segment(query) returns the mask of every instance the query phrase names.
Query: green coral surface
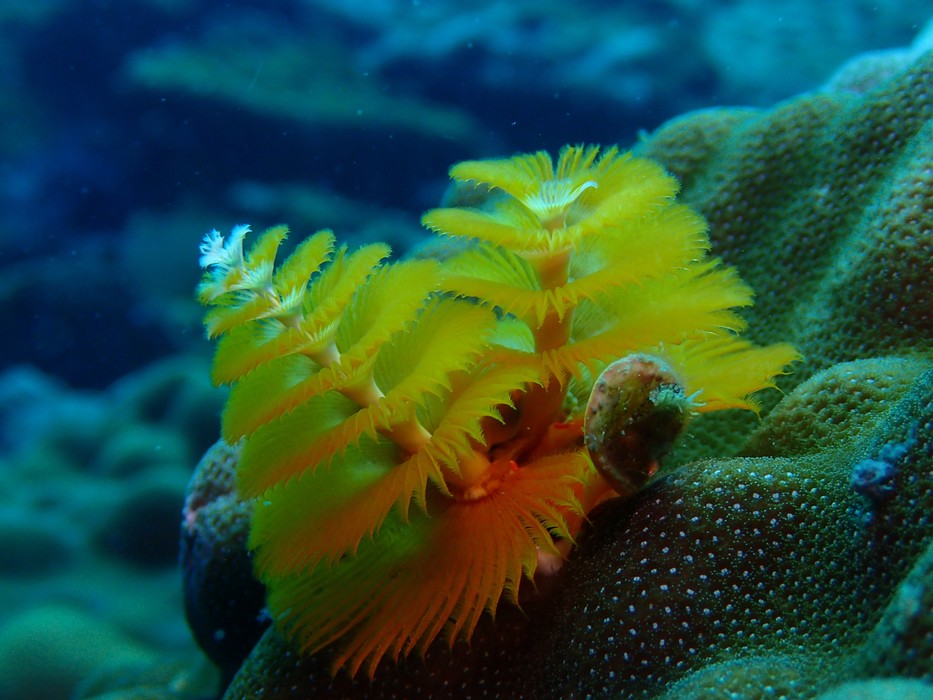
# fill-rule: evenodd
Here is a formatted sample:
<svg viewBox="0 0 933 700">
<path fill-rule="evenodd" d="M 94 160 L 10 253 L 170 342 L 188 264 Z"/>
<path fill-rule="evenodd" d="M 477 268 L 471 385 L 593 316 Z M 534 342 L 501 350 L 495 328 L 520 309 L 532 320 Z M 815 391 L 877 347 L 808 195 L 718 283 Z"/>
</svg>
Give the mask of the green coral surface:
<svg viewBox="0 0 933 700">
<path fill-rule="evenodd" d="M 596 512 L 566 567 L 518 611 L 508 608 L 482 621 L 470 644 L 434 645 L 425 656 L 397 666 L 383 661 L 373 679 L 330 678 L 326 654 L 299 659 L 272 630 L 266 634 L 227 691 L 226 699 L 319 697 L 754 698 L 839 697 L 841 682 L 865 689 L 877 678 L 902 677 L 923 698 L 933 682 L 933 326 L 933 195 L 933 54 L 926 54 L 907 69 L 862 95 L 826 91 L 797 97 L 768 111 L 729 109 L 698 112 L 670 122 L 640 144 L 638 152 L 663 162 L 683 183 L 683 199 L 709 218 L 715 253 L 738 268 L 757 293 L 756 307 L 745 313 L 755 342 L 793 341 L 806 358 L 781 385 L 787 395 L 759 421 L 697 419 L 680 447 L 679 467 L 669 467 L 631 501 L 613 500 Z"/>
</svg>

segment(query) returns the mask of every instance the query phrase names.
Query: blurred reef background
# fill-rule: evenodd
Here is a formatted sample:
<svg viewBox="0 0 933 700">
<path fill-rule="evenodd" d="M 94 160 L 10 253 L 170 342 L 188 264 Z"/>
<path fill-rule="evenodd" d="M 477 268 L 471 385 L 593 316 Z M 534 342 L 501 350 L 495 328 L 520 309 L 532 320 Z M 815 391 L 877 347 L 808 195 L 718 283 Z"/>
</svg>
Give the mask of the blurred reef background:
<svg viewBox="0 0 933 700">
<path fill-rule="evenodd" d="M 217 681 L 185 624 L 178 559 L 179 528 L 186 485 L 200 456 L 216 439 L 223 394 L 208 383 L 210 355 L 193 292 L 199 278 L 197 247 L 205 231 L 250 221 L 257 228 L 286 221 L 299 239 L 324 226 L 350 244 L 384 239 L 401 255 L 426 238 L 419 215 L 444 197 L 449 165 L 466 158 L 501 156 L 581 142 L 639 146 L 683 179 L 686 195 L 713 223 L 712 236 L 756 290 L 770 263 L 801 260 L 807 251 L 758 253 L 735 220 L 723 182 L 746 182 L 717 161 L 738 134 L 762 137 L 740 142 L 739 156 L 782 150 L 767 139 L 795 119 L 821 126 L 843 108 L 818 101 L 803 117 L 768 111 L 799 94 L 862 95 L 930 50 L 929 4 L 914 0 L 817 3 L 810 0 L 654 0 L 643 2 L 528 0 L 284 0 L 272 2 L 173 0 L 0 0 L 0 313 L 5 329 L 0 361 L 0 698 L 201 698 Z M 815 256 L 801 328 L 811 363 L 797 377 L 842 387 L 816 375 L 841 361 L 930 352 L 929 268 L 930 229 L 925 236 L 884 254 L 903 257 L 901 267 L 872 263 L 881 243 L 857 243 L 849 256 Z M 880 324 L 864 337 L 851 329 L 875 323 L 864 309 L 879 308 L 882 322 L 906 307 L 849 295 L 846 274 L 889 282 L 892 268 L 905 276 L 882 290 L 889 301 L 904 291 L 915 325 Z M 929 217 L 932 180 L 900 179 L 893 161 L 884 164 L 885 188 L 914 187 L 903 200 Z M 788 159 L 771 161 L 776 179 L 819 168 L 819 152 L 787 140 Z M 929 70 L 913 83 L 913 135 L 931 117 Z M 874 220 L 896 220 L 897 212 L 878 212 L 852 193 L 853 226 L 888 235 Z M 930 124 L 920 146 L 878 142 L 893 159 L 930 158 Z M 796 327 L 765 301 L 749 317 L 766 331 Z M 687 113 L 722 106 L 743 107 L 712 126 L 698 112 L 689 122 L 671 121 Z M 776 440 L 773 420 L 759 430 L 746 454 L 766 454 Z M 925 366 L 911 364 L 900 385 L 904 393 Z M 818 311 L 848 304 L 855 311 L 829 319 Z M 870 161 L 855 160 L 844 167 L 871 175 Z M 765 187 L 756 201 L 764 207 L 779 188 Z M 895 134 L 909 119 L 889 114 Z M 832 347 L 834 337 L 856 338 L 848 347 Z M 847 244 L 832 232 L 833 251 Z M 893 376 L 871 366 L 866 376 Z M 785 413 L 803 423 L 792 402 Z"/>
</svg>

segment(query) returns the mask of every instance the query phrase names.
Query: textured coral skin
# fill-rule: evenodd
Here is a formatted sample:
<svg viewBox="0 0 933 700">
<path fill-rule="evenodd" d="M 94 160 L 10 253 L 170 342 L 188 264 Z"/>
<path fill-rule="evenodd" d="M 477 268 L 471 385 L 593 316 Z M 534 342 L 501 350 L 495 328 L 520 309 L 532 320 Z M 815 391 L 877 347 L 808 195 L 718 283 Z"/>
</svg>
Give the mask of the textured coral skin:
<svg viewBox="0 0 933 700">
<path fill-rule="evenodd" d="M 933 327 L 933 280 L 928 270 L 933 254 L 933 210 L 930 197 L 933 181 L 933 53 L 928 53 L 911 68 L 863 97 L 845 93 L 822 93 L 797 97 L 769 111 L 722 109 L 689 114 L 663 126 L 636 150 L 640 154 L 659 160 L 683 182 L 682 199 L 699 210 L 710 222 L 714 252 L 736 266 L 756 292 L 756 305 L 748 314 L 750 336 L 760 343 L 774 338 L 791 339 L 808 360 L 781 384 L 788 387 L 837 362 L 889 354 L 928 353 Z"/>
<path fill-rule="evenodd" d="M 578 566 L 568 571 L 551 636 L 543 654 L 551 665 L 550 685 L 559 697 L 599 688 L 602 693 L 652 697 L 659 686 L 715 661 L 734 660 L 730 673 L 743 676 L 747 687 L 775 681 L 774 661 L 782 657 L 788 666 L 781 676 L 799 698 L 826 685 L 831 675 L 853 676 L 878 667 L 879 647 L 864 648 L 885 607 L 905 592 L 894 593 L 931 540 L 933 460 L 933 372 L 928 371 L 916 381 L 904 398 L 868 429 L 851 431 L 844 443 L 795 457 L 739 458 L 712 463 L 695 462 L 656 481 L 627 507 L 609 505 L 594 519 L 593 538 L 581 544 Z M 862 458 L 876 455 L 888 444 L 902 444 L 913 439 L 916 444 L 896 465 L 892 497 L 880 503 L 851 487 L 852 467 Z M 893 646 L 928 650 L 932 632 L 922 604 L 900 605 L 916 628 Z M 931 676 L 933 667 L 930 655 L 914 657 L 902 650 L 891 654 L 902 658 L 897 673 Z M 684 688 L 718 687 L 722 673 L 697 670 L 698 678 L 684 679 Z M 843 373 L 828 371 L 812 389 L 832 392 Z M 764 658 L 764 663 L 737 660 Z"/>
<path fill-rule="evenodd" d="M 739 449 L 749 432 L 756 430 L 745 457 L 694 463 L 660 477 L 631 503 L 607 506 L 593 518 L 593 526 L 558 585 L 555 600 L 525 606 L 529 624 L 503 614 L 494 629 L 478 627 L 471 647 L 431 648 L 423 665 L 414 661 L 396 673 L 378 673 L 372 684 L 333 685 L 323 660 L 298 661 L 281 653 L 281 642 L 267 636 L 231 687 L 227 698 L 270 697 L 599 697 L 690 698 L 728 689 L 736 698 L 757 698 L 766 684 L 788 698 L 810 698 L 844 680 L 899 675 L 933 681 L 933 625 L 930 618 L 933 539 L 933 378 L 929 372 L 931 340 L 931 207 L 933 55 L 926 55 L 909 70 L 863 96 L 823 94 L 800 97 L 768 112 L 719 110 L 690 115 L 667 125 L 641 146 L 641 152 L 664 162 L 684 183 L 683 197 L 711 221 L 714 252 L 740 267 L 758 295 L 750 323 L 758 342 L 788 337 L 800 346 L 808 361 L 784 382 L 789 394 L 765 422 L 741 427 L 701 419 L 691 431 L 715 454 Z M 876 501 L 852 488 L 852 468 L 863 459 L 877 459 L 886 445 L 911 445 L 897 462 L 891 499 Z"/>
<path fill-rule="evenodd" d="M 803 383 L 775 407 L 748 439 L 741 452 L 741 456 L 763 456 L 778 455 L 788 457 L 818 452 L 833 447 L 843 447 L 851 435 L 871 428 L 889 408 L 890 399 L 906 390 L 929 365 L 926 360 L 884 357 L 838 364 Z"/>
<path fill-rule="evenodd" d="M 250 517 L 249 504 L 236 498 L 233 472 L 238 456 L 238 452 L 221 441 L 208 450 L 197 466 L 188 488 L 183 515 L 180 556 L 186 617 L 192 633 L 199 645 L 228 681 L 270 622 L 262 614 L 265 592 L 261 584 L 253 578 L 251 562 L 246 547 Z"/>
<path fill-rule="evenodd" d="M 777 383 L 785 391 L 837 362 L 894 354 L 929 356 L 933 325 L 933 277 L 929 273 L 933 252 L 933 213 L 930 196 L 933 180 L 933 53 L 927 53 L 908 69 L 862 96 L 846 92 L 822 92 L 797 97 L 767 111 L 738 108 L 707 110 L 682 116 L 661 127 L 634 150 L 662 162 L 683 184 L 682 198 L 710 221 L 713 252 L 739 268 L 756 293 L 756 303 L 749 313 L 750 338 L 761 343 L 777 337 L 793 342 L 807 360 Z M 745 416 L 716 416 L 695 423 L 690 451 L 681 453 L 680 461 L 733 453 L 756 423 Z"/>
</svg>

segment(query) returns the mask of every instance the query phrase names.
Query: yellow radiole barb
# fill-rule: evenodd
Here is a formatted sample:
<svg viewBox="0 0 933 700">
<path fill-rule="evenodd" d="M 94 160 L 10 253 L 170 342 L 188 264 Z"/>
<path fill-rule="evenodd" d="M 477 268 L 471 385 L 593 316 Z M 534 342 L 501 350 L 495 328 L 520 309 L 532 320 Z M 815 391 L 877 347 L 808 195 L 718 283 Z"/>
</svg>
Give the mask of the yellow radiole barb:
<svg viewBox="0 0 933 700">
<path fill-rule="evenodd" d="M 268 606 L 277 624 L 308 654 L 331 647 L 333 669 L 373 674 L 380 660 L 422 651 L 440 635 L 469 637 L 484 611 L 494 612 L 503 596 L 516 603 L 521 583 L 559 564 L 588 510 L 614 492 L 592 462 L 584 436 L 584 412 L 595 380 L 613 361 L 633 355 L 649 359 L 626 364 L 657 382 L 640 393 L 650 406 L 677 407 L 681 414 L 735 408 L 756 410 L 753 393 L 768 386 L 798 354 L 787 344 L 757 347 L 739 337 L 744 325 L 735 309 L 752 303 L 752 293 L 734 270 L 709 257 L 706 223 L 695 211 L 674 201 L 678 185 L 658 164 L 611 148 L 566 146 L 555 163 L 545 151 L 506 159 L 461 162 L 450 170 L 455 182 L 489 190 L 482 206 L 438 208 L 424 214 L 424 226 L 442 236 L 463 239 L 462 251 L 449 259 L 388 261 L 389 248 L 379 243 L 348 252 L 328 230 L 315 233 L 277 266 L 274 257 L 288 230 L 281 226 L 268 229 L 244 252 L 247 226 L 236 227 L 227 239 L 215 231 L 202 244 L 200 300 L 209 307 L 204 326 L 218 341 L 212 378 L 233 387 L 223 416 L 223 438 L 241 447 L 237 476 L 239 494 L 255 502 L 250 537 L 257 574 L 268 588 Z M 622 410 L 604 398 L 620 395 L 600 378 L 598 410 Z M 657 464 L 638 465 L 646 478 Z M 633 380 L 630 372 L 621 380 L 627 392 Z"/>
</svg>

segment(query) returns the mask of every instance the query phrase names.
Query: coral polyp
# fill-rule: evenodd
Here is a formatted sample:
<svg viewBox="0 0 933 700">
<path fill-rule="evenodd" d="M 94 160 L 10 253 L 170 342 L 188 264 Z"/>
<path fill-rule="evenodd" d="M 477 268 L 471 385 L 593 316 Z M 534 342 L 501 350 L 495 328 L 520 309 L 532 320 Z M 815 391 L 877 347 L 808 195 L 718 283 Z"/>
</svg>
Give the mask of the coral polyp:
<svg viewBox="0 0 933 700">
<path fill-rule="evenodd" d="M 326 231 L 314 235 L 277 267 L 273 261 L 286 229 L 271 228 L 244 254 L 242 227 L 227 241 L 214 232 L 202 248 L 206 271 L 199 298 L 213 308 L 204 319 L 210 335 L 221 336 L 214 364 L 215 381 L 233 384 L 222 427 L 226 442 L 242 444 L 236 480 L 241 497 L 254 500 L 250 544 L 273 618 L 303 651 L 311 654 L 331 646 L 332 669 L 373 674 L 380 660 L 424 651 L 437 636 L 469 637 L 484 611 L 494 612 L 503 597 L 516 603 L 522 583 L 563 556 L 589 509 L 614 493 L 590 457 L 584 437 L 585 407 L 596 377 L 613 361 L 634 354 L 659 358 L 672 380 L 642 382 L 652 407 L 628 426 L 648 444 L 617 447 L 650 472 L 663 451 L 655 443 L 673 438 L 690 413 L 757 406 L 750 394 L 768 386 L 797 355 L 787 343 L 757 348 L 738 336 L 744 325 L 735 308 L 750 305 L 752 293 L 734 270 L 709 257 L 705 221 L 674 199 L 678 184 L 656 164 L 610 148 L 567 146 L 555 162 L 544 152 L 502 160 L 466 161 L 450 169 L 455 180 L 490 192 L 482 206 L 433 209 L 422 219 L 429 230 L 464 241 L 462 252 L 448 259 L 388 261 L 389 249 L 377 243 L 349 253 Z M 605 430 L 624 430 L 610 404 Z M 603 434 L 604 445 L 617 444 L 616 436 Z M 668 415 L 663 431 L 654 417 Z"/>
</svg>

